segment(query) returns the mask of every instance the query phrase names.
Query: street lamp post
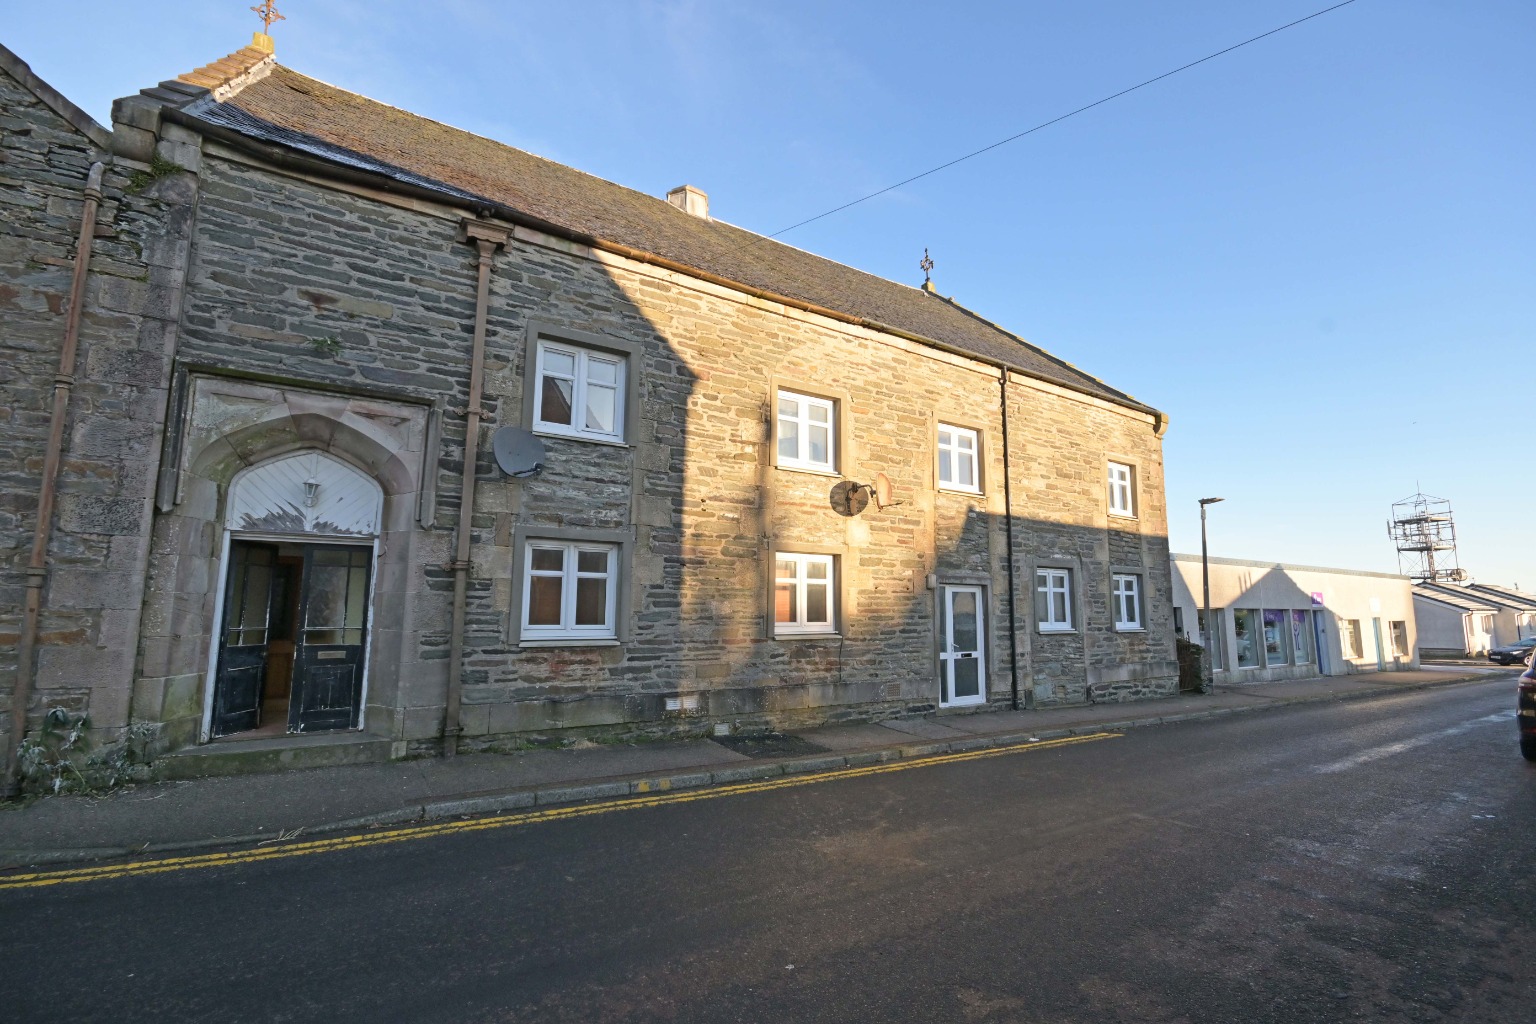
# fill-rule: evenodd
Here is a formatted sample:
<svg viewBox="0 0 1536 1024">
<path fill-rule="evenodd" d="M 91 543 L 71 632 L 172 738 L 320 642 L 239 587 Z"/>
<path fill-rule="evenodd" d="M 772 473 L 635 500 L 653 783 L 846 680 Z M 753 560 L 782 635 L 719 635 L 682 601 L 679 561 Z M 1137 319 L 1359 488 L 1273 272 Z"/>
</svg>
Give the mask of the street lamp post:
<svg viewBox="0 0 1536 1024">
<path fill-rule="evenodd" d="M 1200 499 L 1203 599 L 1203 627 L 1202 631 L 1205 650 L 1202 693 L 1214 693 L 1213 659 L 1213 635 L 1210 599 L 1208 551 L 1206 523 L 1207 519 L 1207 506 L 1225 500 L 1219 497 Z"/>
</svg>

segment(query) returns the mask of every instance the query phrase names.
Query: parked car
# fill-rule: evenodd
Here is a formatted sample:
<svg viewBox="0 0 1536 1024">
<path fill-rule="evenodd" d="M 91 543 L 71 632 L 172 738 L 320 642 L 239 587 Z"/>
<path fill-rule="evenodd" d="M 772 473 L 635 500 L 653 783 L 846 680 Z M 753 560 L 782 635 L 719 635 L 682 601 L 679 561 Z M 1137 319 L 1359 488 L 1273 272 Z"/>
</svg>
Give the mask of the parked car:
<svg viewBox="0 0 1536 1024">
<path fill-rule="evenodd" d="M 1488 653 L 1488 659 L 1502 665 L 1510 665 L 1518 663 L 1524 663 L 1536 649 L 1536 636 L 1530 636 L 1507 645 L 1491 649 Z"/>
<path fill-rule="evenodd" d="M 1521 753 L 1526 760 L 1536 762 L 1536 672 L 1530 668 L 1518 679 L 1517 716 Z"/>
</svg>

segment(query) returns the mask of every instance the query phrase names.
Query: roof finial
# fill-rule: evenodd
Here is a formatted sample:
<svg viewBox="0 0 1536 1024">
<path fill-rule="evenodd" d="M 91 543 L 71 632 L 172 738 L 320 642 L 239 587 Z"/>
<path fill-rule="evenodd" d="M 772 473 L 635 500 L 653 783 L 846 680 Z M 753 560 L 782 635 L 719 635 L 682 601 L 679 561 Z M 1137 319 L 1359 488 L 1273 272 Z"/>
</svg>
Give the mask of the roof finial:
<svg viewBox="0 0 1536 1024">
<path fill-rule="evenodd" d="M 276 21 L 285 20 L 285 16 L 277 11 L 272 0 L 265 0 L 262 4 L 249 8 L 263 20 L 264 30 L 253 34 L 251 48 L 269 56 L 275 53 L 275 45 L 269 33 L 271 27 Z"/>
<path fill-rule="evenodd" d="M 261 18 L 264 24 L 264 34 L 270 34 L 270 28 L 275 22 L 287 19 L 275 7 L 273 0 L 265 0 L 262 4 L 249 8 Z"/>
<path fill-rule="evenodd" d="M 930 275 L 932 270 L 935 265 L 929 254 L 927 247 L 924 248 L 924 256 L 919 265 L 924 272 L 925 278 L 923 285 L 923 289 L 927 291 L 934 291 Z"/>
</svg>

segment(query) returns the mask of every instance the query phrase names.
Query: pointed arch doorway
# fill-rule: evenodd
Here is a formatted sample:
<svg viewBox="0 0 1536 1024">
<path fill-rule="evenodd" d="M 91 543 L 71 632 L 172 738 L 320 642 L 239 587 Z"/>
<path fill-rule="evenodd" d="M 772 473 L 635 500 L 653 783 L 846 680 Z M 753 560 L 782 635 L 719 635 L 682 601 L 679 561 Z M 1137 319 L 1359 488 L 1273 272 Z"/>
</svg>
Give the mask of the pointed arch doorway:
<svg viewBox="0 0 1536 1024">
<path fill-rule="evenodd" d="M 220 564 L 218 633 L 210 654 L 203 737 L 299 733 L 360 728 L 366 693 L 374 576 L 384 492 L 373 478 L 328 453 L 309 450 L 285 455 L 243 470 L 230 482 L 226 504 L 224 552 Z"/>
</svg>

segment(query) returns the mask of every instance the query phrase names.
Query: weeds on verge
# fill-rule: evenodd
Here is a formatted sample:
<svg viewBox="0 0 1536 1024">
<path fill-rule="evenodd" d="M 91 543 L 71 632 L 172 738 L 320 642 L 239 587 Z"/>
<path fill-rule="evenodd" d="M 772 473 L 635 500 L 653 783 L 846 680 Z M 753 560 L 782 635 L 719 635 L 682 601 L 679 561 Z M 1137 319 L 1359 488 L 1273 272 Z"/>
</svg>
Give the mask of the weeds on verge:
<svg viewBox="0 0 1536 1024">
<path fill-rule="evenodd" d="M 19 752 L 22 791 L 29 794 L 89 793 L 110 790 L 133 779 L 136 765 L 144 763 L 145 747 L 156 731 L 154 726 L 142 723 L 130 726 L 121 739 L 95 749 L 89 735 L 90 723 L 88 715 L 72 713 L 64 708 L 55 707 L 48 710 L 38 731 L 22 741 Z"/>
</svg>

